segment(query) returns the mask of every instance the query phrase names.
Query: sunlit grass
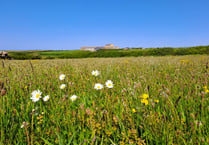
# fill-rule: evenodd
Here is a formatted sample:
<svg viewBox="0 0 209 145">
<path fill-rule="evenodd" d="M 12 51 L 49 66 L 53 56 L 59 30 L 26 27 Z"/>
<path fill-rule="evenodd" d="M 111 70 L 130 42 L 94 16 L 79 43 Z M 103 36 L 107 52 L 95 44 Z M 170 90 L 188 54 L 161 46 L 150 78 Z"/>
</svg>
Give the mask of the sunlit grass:
<svg viewBox="0 0 209 145">
<path fill-rule="evenodd" d="M 168 57 L 149 57 L 129 58 L 83 59 L 49 60 L 30 60 L 20 61 L 16 60 L 6 61 L 2 61 L 2 65 L 0 65 L 0 127 L 0 144 L 60 144 L 163 144 L 205 144 L 209 143 L 209 102 L 208 98 L 209 94 L 208 88 L 209 72 L 208 66 L 209 56 L 170 56 Z M 36 90 L 40 90 L 41 94 L 37 97 L 37 93 L 31 94 Z"/>
</svg>

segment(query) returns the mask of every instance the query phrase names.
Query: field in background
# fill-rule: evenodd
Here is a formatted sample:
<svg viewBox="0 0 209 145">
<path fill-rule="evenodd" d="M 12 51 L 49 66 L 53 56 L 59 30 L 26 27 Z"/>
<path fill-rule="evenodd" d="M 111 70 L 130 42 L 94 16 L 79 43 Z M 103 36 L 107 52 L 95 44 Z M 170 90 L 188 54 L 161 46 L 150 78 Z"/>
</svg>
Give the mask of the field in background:
<svg viewBox="0 0 209 145">
<path fill-rule="evenodd" d="M 20 60 L 2 61 L 2 65 L 0 65 L 0 87 L 1 91 L 0 100 L 0 144 L 45 144 L 107 144 L 193 144 L 207 144 L 209 141 L 209 96 L 208 92 L 209 71 L 208 66 L 209 56 L 165 56 L 167 57 L 109 58 L 69 59 L 49 60 Z M 112 80 L 115 85 L 112 89 L 105 87 L 100 90 L 94 90 L 94 84 L 99 83 L 104 85 L 107 80 Z M 39 89 L 42 93 L 42 97 L 39 101 L 34 103 L 30 98 L 33 91 Z M 90 73 L 94 70 L 98 70 L 101 73 L 95 77 Z M 65 80 L 59 80 L 59 74 L 66 74 Z M 44 102 L 42 99 L 46 95 L 50 96 L 49 101 Z M 78 95 L 77 100 L 73 101 L 69 98 L 73 95 Z M 66 84 L 66 89 L 60 89 L 60 84 Z M 149 95 L 143 102 L 143 94 Z M 23 122 L 27 122 L 23 128 L 21 128 Z"/>
<path fill-rule="evenodd" d="M 9 55 L 14 59 L 18 59 L 22 60 L 27 59 L 53 59 L 58 58 L 62 59 L 69 58 L 93 58 L 97 57 L 98 58 L 117 57 L 130 57 L 149 56 L 164 56 L 168 55 L 172 56 L 185 55 L 192 55 L 203 54 L 208 55 L 209 53 L 209 46 L 198 46 L 194 47 L 176 48 L 169 47 L 159 48 L 148 48 L 144 49 L 140 48 L 133 48 L 125 50 L 126 49 L 104 50 L 99 50 L 95 52 L 77 50 L 53 51 L 9 51 Z"/>
</svg>

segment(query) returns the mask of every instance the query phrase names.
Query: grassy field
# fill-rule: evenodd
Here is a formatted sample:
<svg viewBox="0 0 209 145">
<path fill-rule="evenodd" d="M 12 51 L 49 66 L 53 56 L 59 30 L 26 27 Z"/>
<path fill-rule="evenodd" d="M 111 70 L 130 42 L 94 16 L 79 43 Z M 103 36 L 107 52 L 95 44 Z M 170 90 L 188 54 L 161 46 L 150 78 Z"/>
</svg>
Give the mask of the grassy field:
<svg viewBox="0 0 209 145">
<path fill-rule="evenodd" d="M 0 136 L 0 144 L 4 145 L 16 144 L 20 145 L 27 144 L 41 145 L 46 144 L 58 144 L 62 145 L 73 144 L 101 144 L 105 145 L 114 144 L 153 144 L 157 145 L 168 144 L 209 144 L 209 83 L 209 70 L 208 66 L 209 56 L 177 56 L 155 57 L 121 58 L 97 58 L 81 59 L 27 60 L 13 60 L 2 61 L 2 65 L 0 65 Z M 41 97 L 36 103 L 31 100 L 32 92 L 39 89 L 42 92 Z M 113 88 L 106 87 L 105 82 L 110 79 L 113 83 Z M 104 84 L 104 88 L 98 90 L 94 88 L 96 83 Z M 93 70 L 98 70 L 100 74 L 97 76 L 92 75 Z M 66 76 L 63 80 L 58 79 L 62 73 Z M 49 100 L 42 99 L 49 94 Z M 67 86 L 63 89 L 59 88 L 63 84 Z M 72 99 L 73 94 L 77 96 L 77 99 Z"/>
<path fill-rule="evenodd" d="M 99 50 L 95 52 L 86 51 L 78 50 L 72 50 L 54 51 L 50 50 L 24 51 L 9 51 L 9 55 L 12 59 L 19 60 L 40 59 L 59 59 L 80 58 L 105 58 L 126 57 L 132 57 L 153 56 L 171 56 L 192 55 L 208 55 L 209 53 L 209 45 L 207 46 L 200 46 L 190 47 L 174 48 L 170 47 L 156 48 L 148 48 L 144 49 L 138 48 L 134 48 L 126 50 L 122 49 L 103 50 Z"/>
</svg>

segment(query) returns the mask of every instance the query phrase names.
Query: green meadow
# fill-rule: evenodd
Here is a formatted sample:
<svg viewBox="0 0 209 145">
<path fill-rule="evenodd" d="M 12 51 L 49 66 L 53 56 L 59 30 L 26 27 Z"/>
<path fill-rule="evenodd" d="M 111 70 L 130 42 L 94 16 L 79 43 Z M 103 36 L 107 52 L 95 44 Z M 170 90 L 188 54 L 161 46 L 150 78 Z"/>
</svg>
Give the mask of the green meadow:
<svg viewBox="0 0 209 145">
<path fill-rule="evenodd" d="M 26 51 L 9 51 L 9 56 L 13 59 L 19 60 L 36 59 L 54 59 L 59 58 L 57 59 L 77 58 L 104 58 L 125 57 L 132 57 L 153 56 L 172 56 L 193 55 L 208 55 L 209 53 L 209 45 L 207 46 L 198 46 L 190 47 L 174 48 L 170 47 L 156 48 L 144 48 L 146 49 L 139 48 L 113 49 L 99 50 L 95 52 L 86 51 L 80 50 L 64 50 L 60 51 L 46 50 Z"/>
<path fill-rule="evenodd" d="M 101 145 L 125 145 L 129 144 L 136 145 L 156 145 L 209 144 L 209 63 L 209 56 L 205 55 L 190 55 L 192 56 L 134 57 L 112 58 L 94 58 L 72 59 L 30 60 L 1 60 L 0 73 L 0 145 L 63 145 Z M 113 88 L 108 88 L 105 83 L 110 79 L 113 83 Z M 95 89 L 97 83 L 103 84 L 103 88 Z M 99 71 L 98 77 L 91 74 L 95 70 Z M 52 57 L 53 52 L 40 52 L 48 55 Z M 42 93 L 34 96 L 33 92 L 38 90 Z M 49 95 L 49 100 L 42 100 L 48 95 Z M 62 74 L 66 75 L 63 79 L 59 79 Z M 74 99 L 70 98 L 74 95 L 78 97 Z M 35 97 L 35 102 L 30 98 Z M 63 83 L 65 87 L 60 88 Z"/>
</svg>

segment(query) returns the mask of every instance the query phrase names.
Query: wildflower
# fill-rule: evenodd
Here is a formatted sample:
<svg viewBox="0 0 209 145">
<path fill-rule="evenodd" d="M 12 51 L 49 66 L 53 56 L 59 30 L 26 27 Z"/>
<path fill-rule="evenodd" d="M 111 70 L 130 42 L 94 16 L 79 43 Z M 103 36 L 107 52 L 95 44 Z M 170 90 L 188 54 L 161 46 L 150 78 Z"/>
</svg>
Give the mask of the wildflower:
<svg viewBox="0 0 209 145">
<path fill-rule="evenodd" d="M 65 79 L 65 75 L 63 74 L 62 73 L 59 77 L 60 80 L 64 80 Z"/>
<path fill-rule="evenodd" d="M 159 103 L 159 100 L 155 100 L 156 103 Z"/>
<path fill-rule="evenodd" d="M 71 99 L 73 101 L 74 101 L 78 98 L 76 97 L 78 96 L 75 95 L 71 96 L 70 100 Z"/>
<path fill-rule="evenodd" d="M 91 115 L 92 113 L 91 109 L 87 108 L 85 112 L 86 112 L 87 115 Z"/>
<path fill-rule="evenodd" d="M 44 97 L 43 100 L 44 101 L 48 101 L 50 97 L 48 96 L 50 95 L 48 95 Z"/>
<path fill-rule="evenodd" d="M 148 100 L 147 99 L 143 99 L 142 98 L 141 103 L 145 103 L 143 104 L 148 105 Z"/>
<path fill-rule="evenodd" d="M 64 89 L 66 86 L 67 85 L 63 84 L 60 86 L 60 89 Z"/>
<path fill-rule="evenodd" d="M 36 90 L 32 92 L 32 97 L 29 99 L 32 99 L 33 103 L 34 102 L 40 101 L 39 100 L 41 97 L 42 92 L 39 91 L 41 90 Z"/>
<path fill-rule="evenodd" d="M 92 71 L 92 75 L 97 76 L 99 75 L 99 71 L 95 70 L 96 71 Z"/>
<path fill-rule="evenodd" d="M 209 93 L 209 90 L 207 89 L 204 91 L 207 93 Z"/>
<path fill-rule="evenodd" d="M 142 94 L 144 95 L 140 96 L 141 98 L 146 99 L 149 97 L 148 94 Z"/>
<path fill-rule="evenodd" d="M 103 88 L 103 85 L 99 83 L 96 83 L 94 88 L 97 90 L 99 90 Z"/>
<path fill-rule="evenodd" d="M 33 113 L 37 110 L 34 109 L 32 109 L 32 113 Z"/>
<path fill-rule="evenodd" d="M 22 128 L 25 126 L 22 124 L 21 127 Z"/>
<path fill-rule="evenodd" d="M 21 126 L 21 128 L 26 127 L 30 124 L 29 123 L 24 121 Z"/>
<path fill-rule="evenodd" d="M 207 86 L 204 86 L 203 89 L 207 89 Z"/>
<path fill-rule="evenodd" d="M 111 88 L 113 88 L 113 82 L 110 80 L 109 79 L 106 83 L 106 87 Z"/>
<path fill-rule="evenodd" d="M 202 121 L 195 120 L 195 124 L 199 127 L 203 125 Z"/>
<path fill-rule="evenodd" d="M 133 113 L 135 113 L 137 111 L 134 109 L 132 109 Z"/>
<path fill-rule="evenodd" d="M 69 84 L 71 87 L 74 83 L 75 82 L 69 82 Z"/>
<path fill-rule="evenodd" d="M 27 89 L 27 86 L 25 86 L 25 89 Z"/>
</svg>

